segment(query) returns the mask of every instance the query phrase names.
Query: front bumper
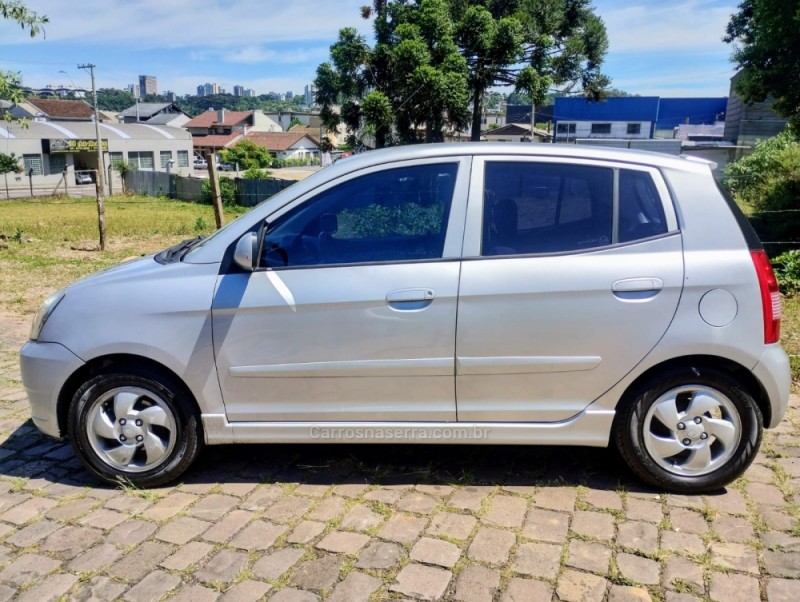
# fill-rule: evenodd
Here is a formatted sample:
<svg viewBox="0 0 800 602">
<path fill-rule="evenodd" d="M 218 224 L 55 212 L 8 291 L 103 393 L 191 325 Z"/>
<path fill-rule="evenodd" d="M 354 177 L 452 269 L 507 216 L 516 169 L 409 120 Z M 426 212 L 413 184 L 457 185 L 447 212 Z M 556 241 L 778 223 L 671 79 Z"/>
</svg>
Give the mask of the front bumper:
<svg viewBox="0 0 800 602">
<path fill-rule="evenodd" d="M 783 418 L 787 408 L 791 384 L 791 370 L 788 356 L 778 343 L 767 347 L 753 370 L 754 375 L 760 381 L 766 392 L 772 408 L 770 424 L 764 425 L 768 428 L 776 428 Z"/>
<path fill-rule="evenodd" d="M 43 433 L 56 437 L 61 436 L 58 424 L 57 405 L 60 392 L 66 381 L 84 362 L 61 344 L 44 342 L 28 341 L 20 352 L 20 364 L 22 381 L 28 396 L 33 422 Z"/>
</svg>

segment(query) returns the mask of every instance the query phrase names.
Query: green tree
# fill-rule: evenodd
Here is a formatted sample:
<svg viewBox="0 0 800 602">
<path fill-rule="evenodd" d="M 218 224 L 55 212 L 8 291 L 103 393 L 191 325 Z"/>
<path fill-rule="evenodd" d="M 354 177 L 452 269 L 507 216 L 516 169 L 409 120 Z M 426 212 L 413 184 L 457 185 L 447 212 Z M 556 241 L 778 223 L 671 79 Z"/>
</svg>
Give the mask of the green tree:
<svg viewBox="0 0 800 602">
<path fill-rule="evenodd" d="M 329 130 L 335 130 L 342 121 L 345 125 L 348 133 L 348 143 L 355 146 L 361 125 L 361 109 L 359 101 L 368 87 L 367 67 L 371 51 L 364 37 L 359 34 L 355 28 L 344 28 L 339 31 L 337 40 L 331 47 L 331 60 L 318 66 L 315 81 L 317 91 L 315 99 L 321 108 L 320 116 L 324 126 Z M 336 112 L 333 108 L 336 104 L 341 104 L 340 113 Z"/>
<path fill-rule="evenodd" d="M 136 101 L 131 92 L 110 88 L 102 88 L 97 90 L 98 108 L 102 110 L 111 111 L 118 113 L 134 105 Z"/>
<path fill-rule="evenodd" d="M 381 148 L 385 146 L 387 138 L 391 132 L 393 113 L 391 103 L 384 93 L 374 90 L 367 95 L 363 101 L 362 109 L 365 125 L 371 129 L 376 141 L 376 147 Z"/>
<path fill-rule="evenodd" d="M 472 101 L 472 140 L 480 140 L 483 94 L 493 85 L 512 85 L 538 105 L 543 104 L 552 86 L 568 94 L 577 90 L 589 98 L 600 99 L 611 80 L 599 71 L 609 44 L 604 24 L 594 12 L 589 0 L 450 0 L 451 11 L 457 22 L 457 39 L 460 50 L 468 62 L 470 90 Z"/>
<path fill-rule="evenodd" d="M 732 60 L 743 72 L 736 85 L 736 91 L 746 103 L 760 102 L 771 96 L 775 99 L 774 110 L 791 121 L 796 133 L 800 133 L 800 32 L 800 0 L 743 0 L 727 26 L 725 41 L 734 45 Z"/>
<path fill-rule="evenodd" d="M 24 30 L 28 30 L 31 37 L 34 37 L 40 33 L 44 32 L 43 25 L 49 22 L 48 16 L 40 15 L 29 9 L 19 0 L 0 0 L 0 17 L 6 20 L 10 20 L 16 22 Z"/>
<path fill-rule="evenodd" d="M 504 16 L 497 18 L 483 5 L 474 5 L 468 7 L 459 21 L 457 32 L 458 44 L 468 63 L 470 93 L 472 97 L 472 119 L 471 140 L 480 141 L 484 94 L 500 78 L 504 70 L 509 70 L 522 59 L 522 25 L 516 17 Z"/>
<path fill-rule="evenodd" d="M 116 160 L 112 165 L 113 170 L 119 174 L 122 184 L 122 189 L 124 194 L 126 191 L 126 184 L 125 179 L 127 174 L 136 169 L 136 165 L 122 160 Z"/>
<path fill-rule="evenodd" d="M 30 10 L 18 0 L 0 0 L 0 17 L 17 23 L 23 30 L 27 30 L 32 38 L 44 32 L 43 25 L 49 22 L 47 17 Z M 24 99 L 19 85 L 20 81 L 19 73 L 7 71 L 0 71 L 0 99 L 7 100 L 16 105 Z M 15 120 L 8 111 L 3 115 L 6 121 Z"/>
<path fill-rule="evenodd" d="M 245 139 L 238 142 L 231 148 L 220 152 L 220 157 L 222 162 L 234 165 L 238 164 L 239 168 L 244 170 L 248 170 L 252 168 L 258 169 L 268 167 L 271 162 L 271 156 L 268 150 L 254 143 L 252 140 Z"/>
<path fill-rule="evenodd" d="M 0 175 L 10 173 L 22 173 L 23 167 L 21 166 L 19 158 L 13 153 L 8 154 L 0 153 Z"/>
<path fill-rule="evenodd" d="M 326 127 L 331 130 L 341 122 L 347 127 L 350 145 L 355 145 L 363 130 L 373 133 L 378 147 L 388 143 L 393 131 L 397 141 L 407 143 L 418 141 L 418 128 L 424 128 L 424 140 L 429 142 L 443 140 L 445 128 L 462 128 L 468 117 L 467 66 L 455 43 L 454 35 L 455 29 L 446 0 L 374 0 L 372 6 L 362 8 L 362 17 L 373 20 L 376 44 L 372 48 L 354 28 L 343 28 L 331 49 L 331 60 L 318 67 L 315 83 L 317 87 L 316 101 L 321 107 L 321 116 Z M 332 107 L 342 105 L 338 113 Z"/>
</svg>

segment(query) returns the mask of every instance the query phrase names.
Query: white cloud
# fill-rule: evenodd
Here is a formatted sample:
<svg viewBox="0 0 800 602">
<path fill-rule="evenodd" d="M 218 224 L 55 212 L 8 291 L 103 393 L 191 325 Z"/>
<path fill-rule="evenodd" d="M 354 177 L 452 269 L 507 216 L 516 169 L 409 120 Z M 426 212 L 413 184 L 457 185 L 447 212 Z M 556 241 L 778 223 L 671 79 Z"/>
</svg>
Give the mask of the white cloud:
<svg viewBox="0 0 800 602">
<path fill-rule="evenodd" d="M 645 76 L 624 76 L 614 80 L 614 87 L 646 96 L 653 95 L 657 96 L 674 97 L 688 96 L 693 97 L 719 97 L 728 96 L 730 81 L 730 77 L 734 74 L 733 70 L 715 73 L 710 73 L 705 69 L 692 69 L 690 65 L 677 71 L 662 72 Z"/>
<path fill-rule="evenodd" d="M 27 0 L 29 8 L 50 17 L 50 23 L 46 28 L 46 39 L 54 42 L 81 41 L 88 43 L 134 43 L 141 48 L 187 48 L 218 47 L 241 48 L 267 43 L 271 44 L 313 40 L 334 40 L 339 29 L 346 26 L 356 27 L 365 34 L 369 33 L 371 24 L 360 17 L 359 7 L 365 0 L 305 0 L 301 1 L 259 0 L 82 0 L 78 11 L 75 4 L 58 0 Z M 7 22 L 0 26 L 0 44 L 19 44 L 20 35 L 2 35 L 13 26 Z"/>
<path fill-rule="evenodd" d="M 260 63 L 265 62 L 281 64 L 287 64 L 302 63 L 310 61 L 319 62 L 325 61 L 329 55 L 329 47 L 325 46 L 305 49 L 278 51 L 257 46 L 247 46 L 229 53 L 219 53 L 219 58 L 227 62 L 236 63 Z"/>
<path fill-rule="evenodd" d="M 731 15 L 737 8 L 733 1 L 730 6 L 718 6 L 703 0 L 684 0 L 674 3 L 651 3 L 625 6 L 621 8 L 597 11 L 605 22 L 610 43 L 609 52 L 679 52 L 724 49 L 726 45 L 721 41 Z"/>
</svg>

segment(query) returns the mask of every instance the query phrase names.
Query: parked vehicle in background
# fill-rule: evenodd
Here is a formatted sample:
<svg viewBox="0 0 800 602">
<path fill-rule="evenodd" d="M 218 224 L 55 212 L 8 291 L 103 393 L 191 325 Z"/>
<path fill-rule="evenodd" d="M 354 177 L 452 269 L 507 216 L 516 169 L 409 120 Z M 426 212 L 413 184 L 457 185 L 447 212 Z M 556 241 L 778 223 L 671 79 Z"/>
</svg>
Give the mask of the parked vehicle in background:
<svg viewBox="0 0 800 602">
<path fill-rule="evenodd" d="M 89 171 L 75 171 L 75 183 L 79 185 L 88 184 L 92 184 L 94 181 L 93 176 L 93 172 Z"/>
<path fill-rule="evenodd" d="M 744 215 L 716 186 L 708 165 L 671 156 L 603 148 L 542 145 L 458 144 L 400 147 L 356 155 L 293 185 L 206 239 L 200 237 L 86 278 L 51 296 L 40 308 L 20 360 L 35 425 L 52 436 L 69 436 L 82 463 L 100 478 L 147 487 L 174 480 L 193 462 L 204 444 L 290 442 L 523 444 L 616 446 L 637 476 L 661 489 L 698 494 L 721 487 L 740 475 L 756 456 L 764 427 L 775 428 L 784 416 L 789 396 L 789 361 L 779 343 L 780 295 L 767 256 Z"/>
<path fill-rule="evenodd" d="M 206 160 L 204 159 L 195 159 L 194 164 L 194 169 L 206 169 L 208 168 L 208 164 Z"/>
</svg>

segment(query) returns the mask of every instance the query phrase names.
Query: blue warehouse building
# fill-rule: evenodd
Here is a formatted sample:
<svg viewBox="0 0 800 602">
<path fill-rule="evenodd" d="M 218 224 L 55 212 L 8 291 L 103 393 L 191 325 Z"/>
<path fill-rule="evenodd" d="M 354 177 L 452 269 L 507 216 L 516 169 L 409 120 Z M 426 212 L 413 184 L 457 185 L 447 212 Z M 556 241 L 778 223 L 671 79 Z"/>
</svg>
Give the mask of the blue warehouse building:
<svg viewBox="0 0 800 602">
<path fill-rule="evenodd" d="M 614 97 L 598 102 L 590 102 L 584 98 L 556 97 L 553 114 L 555 125 L 556 141 L 571 141 L 578 138 L 625 139 L 672 138 L 674 129 L 681 125 L 712 125 L 725 119 L 727 97 L 715 98 L 665 98 L 652 96 L 648 97 Z"/>
</svg>

